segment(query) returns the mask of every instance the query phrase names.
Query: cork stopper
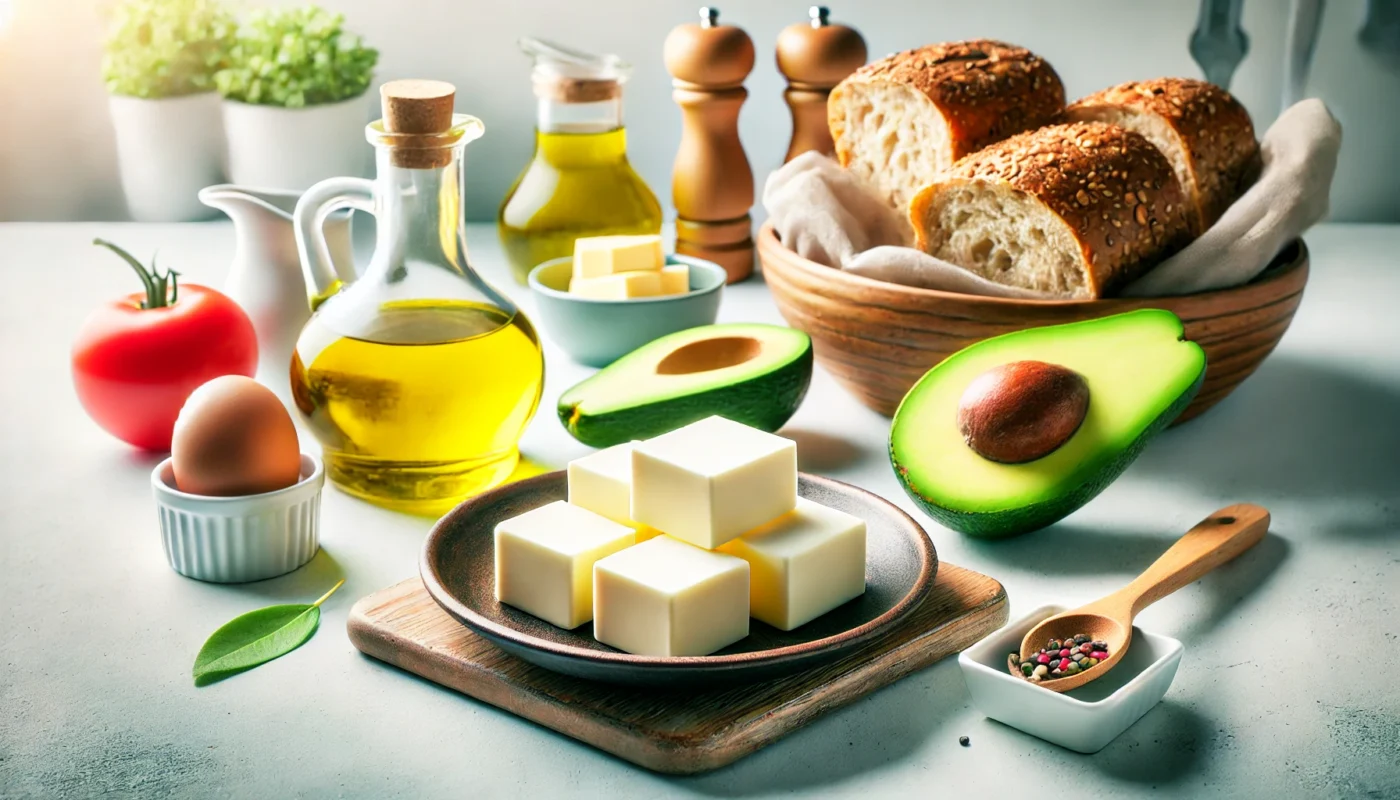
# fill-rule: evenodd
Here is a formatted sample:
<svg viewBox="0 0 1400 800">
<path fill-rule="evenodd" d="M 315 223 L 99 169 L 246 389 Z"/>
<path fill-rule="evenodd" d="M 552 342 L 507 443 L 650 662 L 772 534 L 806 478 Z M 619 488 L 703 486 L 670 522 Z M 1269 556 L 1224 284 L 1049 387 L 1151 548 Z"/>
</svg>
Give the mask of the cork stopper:
<svg viewBox="0 0 1400 800">
<path fill-rule="evenodd" d="M 393 133 L 424 134 L 444 133 L 451 128 L 456 87 L 444 81 L 410 79 L 387 82 L 380 89 L 385 130 Z"/>
<path fill-rule="evenodd" d="M 663 51 L 665 64 L 678 86 L 687 86 L 710 90 L 720 90 L 741 86 L 755 65 L 755 50 L 751 39 L 740 27 L 719 24 L 719 10 L 713 7 L 701 7 L 699 22 L 681 25 L 673 29 L 665 40 Z"/>
<path fill-rule="evenodd" d="M 779 35 L 776 45 L 777 66 L 793 88 L 830 89 L 865 63 L 868 55 L 865 41 L 857 31 L 844 25 L 832 24 L 829 19 L 829 8 L 822 6 L 812 6 L 809 11 L 809 20 L 786 27 Z"/>
<path fill-rule="evenodd" d="M 586 103 L 599 102 L 620 97 L 622 90 L 620 83 L 615 80 L 578 78 L 555 74 L 536 74 L 532 81 L 534 93 L 538 97 L 562 103 Z"/>
<path fill-rule="evenodd" d="M 442 137 L 452 130 L 455 87 L 444 81 L 411 79 L 387 82 L 381 87 L 382 123 L 385 133 L 395 134 L 391 147 L 391 161 L 395 166 L 413 169 L 442 168 L 453 161 L 452 145 L 457 137 Z"/>
</svg>

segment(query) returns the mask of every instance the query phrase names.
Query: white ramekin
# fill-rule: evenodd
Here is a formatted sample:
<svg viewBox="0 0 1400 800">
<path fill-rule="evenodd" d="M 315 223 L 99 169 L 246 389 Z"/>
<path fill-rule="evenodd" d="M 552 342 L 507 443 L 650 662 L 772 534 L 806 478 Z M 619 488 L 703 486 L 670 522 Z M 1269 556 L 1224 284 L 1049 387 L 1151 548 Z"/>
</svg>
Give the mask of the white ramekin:
<svg viewBox="0 0 1400 800">
<path fill-rule="evenodd" d="M 1078 753 L 1095 754 L 1160 702 L 1170 687 L 1182 659 L 1184 647 L 1177 639 L 1134 628 L 1130 648 L 1108 674 L 1068 693 L 1057 693 L 1011 675 L 1006 668 L 1006 654 L 1018 650 L 1025 634 L 1043 619 L 1067 610 L 1067 606 L 1047 605 L 991 634 L 960 653 L 958 661 L 974 704 L 988 717 Z"/>
<path fill-rule="evenodd" d="M 158 510 L 163 543 L 171 567 L 178 573 L 198 580 L 222 583 L 238 583 L 270 578 L 295 570 L 310 560 L 319 548 L 320 498 L 325 479 L 322 463 L 316 456 L 301 454 L 301 478 L 296 484 L 273 492 L 241 497 L 220 497 L 193 495 L 176 489 L 171 461 L 168 457 L 152 471 L 152 484 Z"/>
</svg>

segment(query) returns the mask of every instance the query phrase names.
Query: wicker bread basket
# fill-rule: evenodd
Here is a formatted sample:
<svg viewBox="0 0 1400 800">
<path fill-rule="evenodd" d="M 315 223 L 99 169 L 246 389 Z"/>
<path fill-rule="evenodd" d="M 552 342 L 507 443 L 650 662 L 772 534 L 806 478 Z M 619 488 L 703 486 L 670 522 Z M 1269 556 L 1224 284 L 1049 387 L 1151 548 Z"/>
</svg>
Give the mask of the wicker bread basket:
<svg viewBox="0 0 1400 800">
<path fill-rule="evenodd" d="M 866 406 L 891 416 L 906 393 L 925 372 L 951 354 L 979 340 L 1026 328 L 1085 320 L 1146 307 L 1169 309 L 1183 320 L 1187 338 L 1201 345 L 1207 356 L 1207 370 L 1202 389 L 1176 422 L 1192 419 L 1220 401 L 1254 371 L 1281 340 L 1299 304 L 1309 272 L 1308 251 L 1301 238 L 1284 249 L 1266 271 L 1248 285 L 1179 297 L 1090 300 L 1023 300 L 966 295 L 876 281 L 812 262 L 784 247 L 769 224 L 759 232 L 757 244 L 764 275 L 781 313 L 790 325 L 811 335 L 817 360 Z"/>
</svg>

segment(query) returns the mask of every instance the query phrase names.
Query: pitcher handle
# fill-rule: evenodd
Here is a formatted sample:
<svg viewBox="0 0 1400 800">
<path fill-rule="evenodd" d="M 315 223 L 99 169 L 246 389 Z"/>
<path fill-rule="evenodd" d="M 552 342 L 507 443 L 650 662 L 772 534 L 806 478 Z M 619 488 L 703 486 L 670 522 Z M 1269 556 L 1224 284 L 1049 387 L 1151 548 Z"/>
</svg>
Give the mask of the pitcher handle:
<svg viewBox="0 0 1400 800">
<path fill-rule="evenodd" d="M 298 252 L 302 266 L 310 305 L 313 311 L 323 302 L 338 291 L 342 284 L 332 260 L 323 227 L 328 215 L 347 207 L 374 214 L 373 181 L 365 178 L 339 177 L 323 180 L 314 185 L 300 197 L 294 209 L 293 220 Z"/>
</svg>

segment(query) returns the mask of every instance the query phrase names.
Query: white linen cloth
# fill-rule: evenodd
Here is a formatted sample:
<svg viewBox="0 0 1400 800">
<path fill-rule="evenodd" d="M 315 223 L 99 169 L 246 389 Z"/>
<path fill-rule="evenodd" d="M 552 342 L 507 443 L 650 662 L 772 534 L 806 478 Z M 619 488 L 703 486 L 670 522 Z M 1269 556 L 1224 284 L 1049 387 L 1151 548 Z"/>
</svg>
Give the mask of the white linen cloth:
<svg viewBox="0 0 1400 800">
<path fill-rule="evenodd" d="M 1320 100 L 1307 99 L 1287 109 L 1266 132 L 1261 143 L 1262 171 L 1257 181 L 1202 236 L 1126 287 L 1121 295 L 1145 297 L 1187 294 L 1245 284 L 1265 269 L 1280 250 L 1326 214 L 1341 141 L 1341 128 Z M 805 258 L 870 278 L 905 285 L 963 293 L 1007 297 L 1047 297 L 1044 293 L 996 284 L 952 264 L 903 245 L 908 224 L 852 175 L 825 156 L 809 151 L 770 174 L 764 187 L 763 202 L 780 241 Z"/>
</svg>

